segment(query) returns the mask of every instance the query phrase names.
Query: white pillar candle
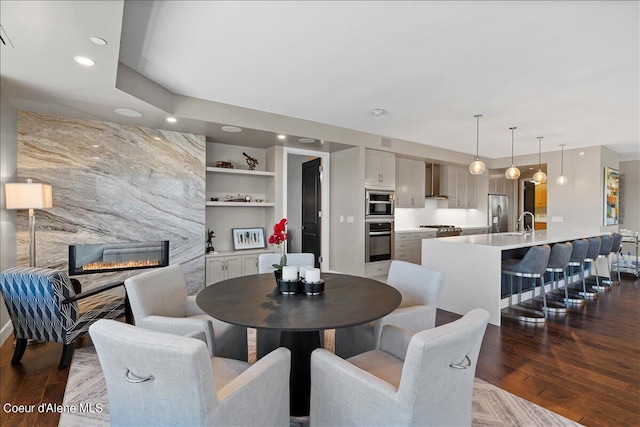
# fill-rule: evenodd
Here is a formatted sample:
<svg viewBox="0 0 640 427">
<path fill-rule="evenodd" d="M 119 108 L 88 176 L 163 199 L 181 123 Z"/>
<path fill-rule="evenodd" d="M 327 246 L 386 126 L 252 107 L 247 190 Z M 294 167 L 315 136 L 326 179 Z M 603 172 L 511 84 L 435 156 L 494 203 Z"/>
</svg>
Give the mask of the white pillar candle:
<svg viewBox="0 0 640 427">
<path fill-rule="evenodd" d="M 298 267 L 296 266 L 285 266 L 283 267 L 282 276 L 282 280 L 287 281 L 293 281 L 298 280 Z"/>
<path fill-rule="evenodd" d="M 306 265 L 308 266 L 300 266 L 299 269 L 299 274 L 300 278 L 305 278 L 306 274 L 306 270 L 313 268 L 313 266 Z"/>
<path fill-rule="evenodd" d="M 307 268 L 305 272 L 306 278 L 306 282 L 311 283 L 316 283 L 320 281 L 320 269 L 318 268 Z"/>
</svg>

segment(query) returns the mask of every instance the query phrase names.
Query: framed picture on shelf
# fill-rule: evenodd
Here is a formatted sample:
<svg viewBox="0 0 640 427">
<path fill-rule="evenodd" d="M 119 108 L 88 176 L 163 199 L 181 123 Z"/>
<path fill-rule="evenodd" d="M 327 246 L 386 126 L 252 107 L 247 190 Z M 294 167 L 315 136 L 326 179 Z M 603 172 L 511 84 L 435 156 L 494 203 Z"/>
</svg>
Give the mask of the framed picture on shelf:
<svg viewBox="0 0 640 427">
<path fill-rule="evenodd" d="M 618 170 L 607 167 L 605 167 L 604 174 L 604 226 L 617 225 L 619 222 L 619 174 Z"/>
<path fill-rule="evenodd" d="M 260 227 L 255 227 L 251 228 L 236 228 L 232 229 L 232 237 L 234 250 L 253 249 L 266 247 L 264 235 L 264 228 Z"/>
</svg>

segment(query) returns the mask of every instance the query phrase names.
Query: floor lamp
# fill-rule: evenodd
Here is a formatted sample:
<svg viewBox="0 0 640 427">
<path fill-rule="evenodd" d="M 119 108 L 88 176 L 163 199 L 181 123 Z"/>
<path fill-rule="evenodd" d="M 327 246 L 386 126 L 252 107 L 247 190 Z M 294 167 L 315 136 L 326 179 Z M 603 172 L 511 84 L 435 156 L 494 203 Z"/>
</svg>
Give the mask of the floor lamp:
<svg viewBox="0 0 640 427">
<path fill-rule="evenodd" d="M 29 250 L 29 263 L 30 267 L 36 267 L 36 247 L 35 224 L 35 216 L 34 209 L 52 208 L 52 188 L 50 184 L 34 183 L 29 178 L 26 183 L 5 183 L 5 197 L 7 209 L 29 209 L 29 233 L 30 237 Z"/>
</svg>

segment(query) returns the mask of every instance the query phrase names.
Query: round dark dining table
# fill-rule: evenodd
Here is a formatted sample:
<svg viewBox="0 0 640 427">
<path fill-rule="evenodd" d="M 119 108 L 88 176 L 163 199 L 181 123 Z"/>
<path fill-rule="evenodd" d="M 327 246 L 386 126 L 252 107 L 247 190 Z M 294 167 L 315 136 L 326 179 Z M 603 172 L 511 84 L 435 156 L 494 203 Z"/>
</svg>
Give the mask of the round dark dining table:
<svg viewBox="0 0 640 427">
<path fill-rule="evenodd" d="M 314 297 L 303 294 L 285 295 L 278 292 L 273 272 L 228 279 L 209 286 L 198 293 L 196 300 L 198 306 L 209 315 L 224 322 L 255 328 L 280 331 L 280 345 L 289 348 L 291 352 L 290 397 L 290 411 L 292 416 L 304 416 L 309 414 L 310 381 L 310 353 L 320 346 L 320 333 L 325 329 L 332 329 L 366 323 L 384 316 L 398 307 L 401 301 L 401 295 L 396 289 L 373 279 L 343 274 L 323 273 L 321 278 L 325 283 L 325 292 Z"/>
</svg>

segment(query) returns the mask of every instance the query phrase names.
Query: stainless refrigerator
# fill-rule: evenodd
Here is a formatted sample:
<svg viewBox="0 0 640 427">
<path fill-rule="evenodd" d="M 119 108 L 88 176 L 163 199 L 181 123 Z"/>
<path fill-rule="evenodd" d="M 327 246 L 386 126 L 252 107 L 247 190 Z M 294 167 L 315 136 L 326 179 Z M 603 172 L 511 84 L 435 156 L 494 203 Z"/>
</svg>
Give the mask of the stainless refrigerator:
<svg viewBox="0 0 640 427">
<path fill-rule="evenodd" d="M 489 194 L 488 199 L 488 225 L 489 233 L 499 233 L 508 231 L 508 198 L 506 195 L 496 194 Z"/>
</svg>

